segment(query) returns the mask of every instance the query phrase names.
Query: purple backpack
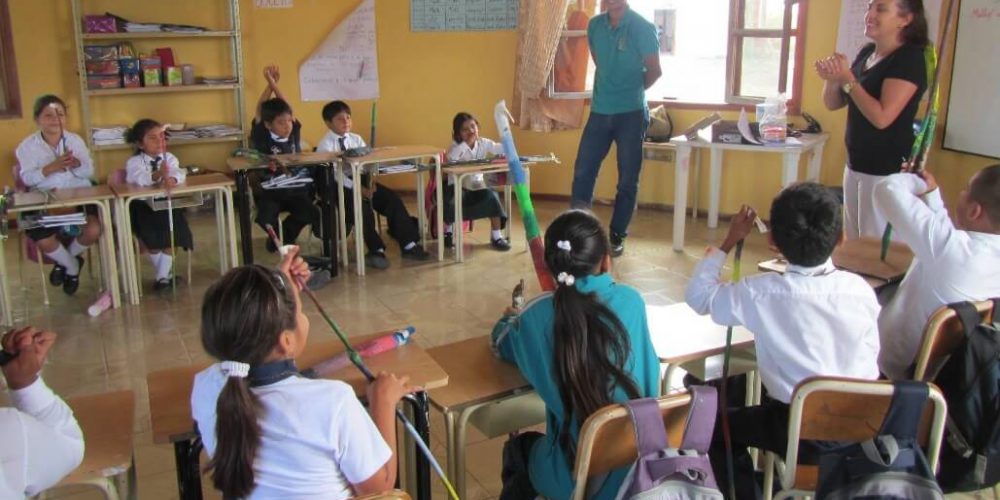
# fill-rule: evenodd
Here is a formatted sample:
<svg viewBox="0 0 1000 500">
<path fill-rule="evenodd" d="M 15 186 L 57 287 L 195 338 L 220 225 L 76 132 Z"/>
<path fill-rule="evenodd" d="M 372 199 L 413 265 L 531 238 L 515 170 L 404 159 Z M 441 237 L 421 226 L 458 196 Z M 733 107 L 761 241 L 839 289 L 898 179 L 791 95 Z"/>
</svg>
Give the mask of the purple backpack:
<svg viewBox="0 0 1000 500">
<path fill-rule="evenodd" d="M 720 500 L 724 498 L 717 486 L 707 452 L 712 440 L 718 404 L 716 388 L 705 386 L 694 386 L 690 388 L 692 400 L 680 449 L 670 448 L 660 409 L 655 399 L 647 398 L 625 402 L 635 427 L 638 456 L 625 479 L 616 497 L 619 500 Z"/>
</svg>

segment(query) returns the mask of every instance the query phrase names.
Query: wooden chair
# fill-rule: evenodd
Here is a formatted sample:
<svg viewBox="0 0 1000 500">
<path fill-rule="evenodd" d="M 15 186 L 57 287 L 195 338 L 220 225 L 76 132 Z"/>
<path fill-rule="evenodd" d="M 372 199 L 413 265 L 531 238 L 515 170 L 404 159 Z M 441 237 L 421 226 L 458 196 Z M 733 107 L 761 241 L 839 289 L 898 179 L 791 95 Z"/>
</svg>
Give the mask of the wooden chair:
<svg viewBox="0 0 1000 500">
<path fill-rule="evenodd" d="M 582 425 L 578 442 L 574 473 L 576 487 L 573 493 L 573 500 L 583 500 L 585 496 L 588 478 L 634 463 L 637 455 L 637 446 L 634 426 L 628 410 L 624 405 L 616 404 L 604 407 L 590 416 Z M 691 395 L 685 392 L 657 398 L 667 431 L 669 444 L 674 447 L 680 446 L 686 424 Z"/>
<path fill-rule="evenodd" d="M 913 379 L 929 381 L 934 378 L 944 363 L 946 359 L 961 343 L 964 338 L 964 330 L 961 320 L 954 310 L 946 305 L 938 309 L 929 319 L 916 360 L 916 367 Z M 993 301 L 987 300 L 973 303 L 980 314 L 982 321 L 990 321 L 994 318 Z"/>
<path fill-rule="evenodd" d="M 354 500 L 411 500 L 411 497 L 406 492 L 399 490 L 392 490 L 392 491 L 358 497 L 355 497 Z"/>
<path fill-rule="evenodd" d="M 813 496 L 818 480 L 818 466 L 797 464 L 799 440 L 819 440 L 849 442 L 861 442 L 874 438 L 880 428 L 890 405 L 894 387 L 890 381 L 873 381 L 828 377 L 812 377 L 798 384 L 793 392 L 789 416 L 788 443 L 783 471 L 779 470 L 782 486 L 777 499 Z M 918 440 L 925 449 L 931 470 L 936 470 L 947 409 L 944 397 L 936 386 L 930 385 L 929 398 L 921 422 Z M 765 485 L 773 485 L 773 476 L 779 461 L 773 452 L 765 454 Z M 765 498 L 771 498 L 770 488 L 765 487 Z"/>
<path fill-rule="evenodd" d="M 85 443 L 85 454 L 80 466 L 53 488 L 72 485 L 88 485 L 100 489 L 107 500 L 118 500 L 120 496 L 134 500 L 136 484 L 133 449 L 135 400 L 132 390 L 119 391 L 73 398 L 67 401 L 82 430 Z"/>
</svg>

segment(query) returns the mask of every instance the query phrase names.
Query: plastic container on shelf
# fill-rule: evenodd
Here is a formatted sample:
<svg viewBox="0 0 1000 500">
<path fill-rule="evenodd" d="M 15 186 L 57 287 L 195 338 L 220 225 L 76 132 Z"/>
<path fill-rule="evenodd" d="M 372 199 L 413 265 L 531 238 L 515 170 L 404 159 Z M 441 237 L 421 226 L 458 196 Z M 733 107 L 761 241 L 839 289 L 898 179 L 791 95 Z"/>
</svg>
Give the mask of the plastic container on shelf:
<svg viewBox="0 0 1000 500">
<path fill-rule="evenodd" d="M 764 102 L 757 105 L 757 121 L 759 126 L 760 140 L 766 144 L 784 143 L 787 135 L 787 106 L 784 94 L 779 96 L 766 98 Z"/>
</svg>

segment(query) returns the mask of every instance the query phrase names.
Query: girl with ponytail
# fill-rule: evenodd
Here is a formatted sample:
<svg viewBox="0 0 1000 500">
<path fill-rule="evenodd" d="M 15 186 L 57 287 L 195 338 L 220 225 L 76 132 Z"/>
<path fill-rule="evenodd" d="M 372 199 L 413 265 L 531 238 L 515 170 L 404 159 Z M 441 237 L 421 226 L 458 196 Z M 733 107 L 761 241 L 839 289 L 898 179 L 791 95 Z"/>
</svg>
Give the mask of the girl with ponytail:
<svg viewBox="0 0 1000 500">
<path fill-rule="evenodd" d="M 210 459 L 208 465 L 214 486 L 227 498 L 343 498 L 391 490 L 396 479 L 396 451 L 395 406 L 408 391 L 407 378 L 381 373 L 368 391 L 369 417 L 348 384 L 333 380 L 314 380 L 301 377 L 293 359 L 303 351 L 309 332 L 309 320 L 303 313 L 296 279 L 308 280 L 309 268 L 298 255 L 298 248 L 293 245 L 277 270 L 256 266 L 245 266 L 231 270 L 207 290 L 202 307 L 202 343 L 207 353 L 220 361 L 196 375 L 191 398 L 193 416 Z"/>
<path fill-rule="evenodd" d="M 516 364 L 546 404 L 546 434 L 524 433 L 506 443 L 504 449 L 501 498 L 533 498 L 536 494 L 555 499 L 569 498 L 573 489 L 572 472 L 579 429 L 584 420 L 601 407 L 624 400 L 658 396 L 659 363 L 649 337 L 644 301 L 635 289 L 614 282 L 609 273 L 611 262 L 609 241 L 599 222 L 590 212 L 572 209 L 562 214 L 551 223 L 545 234 L 545 259 L 547 267 L 558 282 L 557 290 L 535 297 L 519 311 L 508 310 L 496 325 L 492 334 L 493 344 L 500 357 Z M 609 474 L 593 498 L 614 498 L 627 470 L 622 469 Z"/>
</svg>

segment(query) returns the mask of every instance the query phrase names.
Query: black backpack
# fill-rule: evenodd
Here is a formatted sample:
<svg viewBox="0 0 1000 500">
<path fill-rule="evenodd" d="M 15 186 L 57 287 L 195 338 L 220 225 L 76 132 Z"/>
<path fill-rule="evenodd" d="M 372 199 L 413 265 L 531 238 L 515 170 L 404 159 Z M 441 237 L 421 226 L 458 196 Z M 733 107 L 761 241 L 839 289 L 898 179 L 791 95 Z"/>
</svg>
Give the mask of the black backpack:
<svg viewBox="0 0 1000 500">
<path fill-rule="evenodd" d="M 957 313 L 964 327 L 964 338 L 958 348 L 954 350 L 934 379 L 946 398 L 949 408 L 945 434 L 945 443 L 942 447 L 939 482 L 946 492 L 979 490 L 1000 482 L 1000 330 L 999 311 L 1000 299 L 993 299 L 994 323 L 983 323 L 980 314 L 971 302 L 962 302 L 948 305 Z"/>
<path fill-rule="evenodd" d="M 819 460 L 819 473 L 816 500 L 942 500 L 943 495 L 934 478 L 934 474 L 916 440 L 919 424 L 928 399 L 929 390 L 927 382 L 900 381 L 893 384 L 893 394 L 889 408 L 876 437 L 862 443 L 847 444 L 822 453 Z"/>
</svg>

